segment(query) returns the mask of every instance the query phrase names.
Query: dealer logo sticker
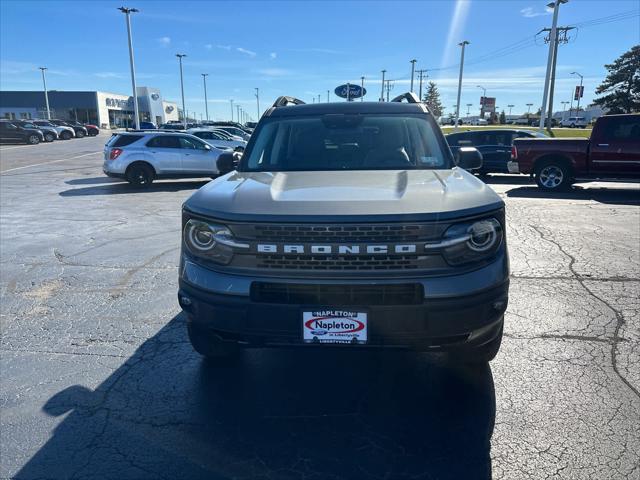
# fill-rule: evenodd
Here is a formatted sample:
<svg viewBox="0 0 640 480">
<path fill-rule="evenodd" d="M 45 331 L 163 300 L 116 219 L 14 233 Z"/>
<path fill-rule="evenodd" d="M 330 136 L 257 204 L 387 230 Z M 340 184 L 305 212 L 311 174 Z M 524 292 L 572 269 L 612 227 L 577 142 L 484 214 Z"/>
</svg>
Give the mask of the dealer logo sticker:
<svg viewBox="0 0 640 480">
<path fill-rule="evenodd" d="M 329 310 L 307 311 L 303 312 L 303 341 L 309 343 L 365 343 L 367 340 L 367 313 L 347 310 Z"/>
</svg>

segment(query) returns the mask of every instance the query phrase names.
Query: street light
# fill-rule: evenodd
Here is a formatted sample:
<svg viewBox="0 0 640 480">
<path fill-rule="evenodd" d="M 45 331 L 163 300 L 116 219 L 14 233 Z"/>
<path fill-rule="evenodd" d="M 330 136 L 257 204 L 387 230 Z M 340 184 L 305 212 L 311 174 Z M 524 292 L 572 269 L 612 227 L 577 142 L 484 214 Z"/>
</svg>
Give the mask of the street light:
<svg viewBox="0 0 640 480">
<path fill-rule="evenodd" d="M 410 62 L 412 66 L 411 69 L 411 77 L 410 92 L 413 92 L 414 80 L 414 75 L 416 59 L 412 59 Z"/>
<path fill-rule="evenodd" d="M 259 92 L 259 88 L 256 87 L 255 90 L 255 94 L 257 102 L 257 117 L 259 120 L 260 116 L 260 109 Z"/>
<path fill-rule="evenodd" d="M 132 42 L 130 19 L 130 14 L 139 12 L 140 11 L 134 8 L 119 7 L 118 10 L 125 14 L 126 18 L 127 31 L 128 35 L 128 45 L 130 61 L 130 65 L 134 107 L 135 125 L 136 130 L 140 129 L 138 101 L 137 98 L 137 92 L 135 76 L 134 57 Z"/>
<path fill-rule="evenodd" d="M 533 103 L 527 103 L 526 106 L 527 104 L 528 108 L 527 114 L 530 114 L 530 109 L 532 105 L 533 107 Z"/>
<path fill-rule="evenodd" d="M 510 104 L 508 105 L 507 105 L 509 109 L 509 116 L 511 116 L 512 108 L 516 105 Z"/>
<path fill-rule="evenodd" d="M 579 115 L 580 101 L 582 91 L 583 79 L 583 75 L 577 72 L 571 72 L 572 75 L 578 75 L 580 78 L 580 89 L 578 93 L 576 115 Z M 574 96 L 575 98 L 575 94 L 574 92 Z"/>
<path fill-rule="evenodd" d="M 469 104 L 466 104 L 468 108 L 467 113 L 467 117 L 469 117 L 470 113 L 470 108 L 473 104 L 471 103 L 467 103 Z"/>
<path fill-rule="evenodd" d="M 187 119 L 186 114 L 184 94 L 183 75 L 182 58 L 188 56 L 185 54 L 176 54 L 176 58 L 177 56 L 179 60 L 180 72 L 181 92 L 182 102 L 182 106 L 184 115 L 183 124 L 185 129 L 187 129 Z"/>
<path fill-rule="evenodd" d="M 206 77 L 210 74 L 204 73 L 202 73 L 203 80 L 204 86 L 205 106 L 205 114 L 207 122 L 209 120 L 208 107 L 207 93 L 206 82 Z"/>
<path fill-rule="evenodd" d="M 232 99 L 230 99 L 231 113 L 231 120 L 233 123 L 233 106 L 234 100 Z"/>
<path fill-rule="evenodd" d="M 47 70 L 47 67 L 39 67 L 42 73 L 43 84 L 44 88 L 45 99 L 47 115 L 47 119 L 49 120 L 51 119 L 49 102 L 45 76 L 45 70 Z"/>
<path fill-rule="evenodd" d="M 461 58 L 459 74 L 458 89 L 457 96 L 456 117 L 454 131 L 457 131 L 458 127 L 459 119 L 459 108 L 461 97 L 462 82 L 464 62 L 465 49 L 466 45 L 470 45 L 470 42 L 465 40 L 457 45 L 461 47 Z"/>
<path fill-rule="evenodd" d="M 382 75 L 381 94 L 380 101 L 384 102 L 384 90 L 385 76 L 386 70 L 383 70 L 381 71 Z"/>
<path fill-rule="evenodd" d="M 365 77 L 363 76 L 361 76 L 361 103 L 364 99 L 364 83 Z"/>
</svg>

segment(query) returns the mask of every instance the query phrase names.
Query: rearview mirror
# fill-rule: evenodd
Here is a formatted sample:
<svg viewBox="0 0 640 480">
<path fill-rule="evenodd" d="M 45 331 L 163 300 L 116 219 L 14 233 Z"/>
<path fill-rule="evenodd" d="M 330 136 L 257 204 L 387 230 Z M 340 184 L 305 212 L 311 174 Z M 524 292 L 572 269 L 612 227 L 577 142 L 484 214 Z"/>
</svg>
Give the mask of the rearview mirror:
<svg viewBox="0 0 640 480">
<path fill-rule="evenodd" d="M 220 175 L 224 175 L 236 169 L 242 155 L 237 152 L 228 152 L 220 154 L 217 160 L 217 167 Z"/>
<path fill-rule="evenodd" d="M 481 153 L 476 148 L 472 147 L 462 147 L 458 149 L 456 156 L 456 162 L 457 166 L 466 170 L 477 170 L 482 168 L 483 162 L 483 158 Z"/>
</svg>

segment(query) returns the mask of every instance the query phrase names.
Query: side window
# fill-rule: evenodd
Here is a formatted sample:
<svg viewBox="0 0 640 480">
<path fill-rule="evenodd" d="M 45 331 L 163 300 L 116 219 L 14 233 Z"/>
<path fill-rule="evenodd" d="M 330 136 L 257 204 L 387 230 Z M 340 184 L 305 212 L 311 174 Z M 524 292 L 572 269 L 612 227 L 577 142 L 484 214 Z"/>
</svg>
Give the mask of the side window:
<svg viewBox="0 0 640 480">
<path fill-rule="evenodd" d="M 622 118 L 610 122 L 608 132 L 610 140 L 621 142 L 636 142 L 640 141 L 640 116 L 636 117 Z"/>
<path fill-rule="evenodd" d="M 158 136 L 151 139 L 147 144 L 148 147 L 163 148 L 180 148 L 180 143 L 177 137 L 166 135 L 168 136 Z"/>
<path fill-rule="evenodd" d="M 186 149 L 191 149 L 206 150 L 205 143 L 198 140 L 186 137 L 181 136 L 179 139 L 179 144 L 180 144 L 179 148 Z"/>
</svg>

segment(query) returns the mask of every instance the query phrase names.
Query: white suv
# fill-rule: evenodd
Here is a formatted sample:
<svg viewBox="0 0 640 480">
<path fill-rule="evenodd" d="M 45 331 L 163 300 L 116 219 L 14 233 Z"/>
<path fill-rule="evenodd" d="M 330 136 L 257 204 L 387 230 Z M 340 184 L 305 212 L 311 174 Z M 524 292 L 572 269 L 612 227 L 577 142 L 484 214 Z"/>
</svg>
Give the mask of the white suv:
<svg viewBox="0 0 640 480">
<path fill-rule="evenodd" d="M 586 128 L 588 123 L 585 117 L 569 117 L 564 119 L 559 123 L 563 127 L 575 128 L 577 127 L 582 128 Z"/>
<path fill-rule="evenodd" d="M 123 178 L 132 184 L 142 186 L 148 186 L 157 178 L 214 177 L 218 175 L 217 160 L 220 154 L 225 151 L 209 145 L 193 135 L 182 133 L 156 132 L 129 132 L 115 135 L 105 144 L 103 170 L 106 175 L 117 178 Z"/>
</svg>

